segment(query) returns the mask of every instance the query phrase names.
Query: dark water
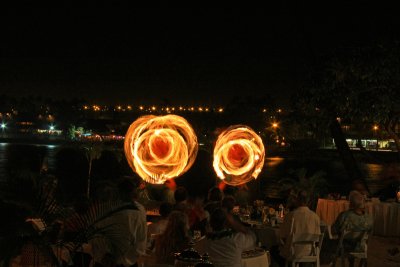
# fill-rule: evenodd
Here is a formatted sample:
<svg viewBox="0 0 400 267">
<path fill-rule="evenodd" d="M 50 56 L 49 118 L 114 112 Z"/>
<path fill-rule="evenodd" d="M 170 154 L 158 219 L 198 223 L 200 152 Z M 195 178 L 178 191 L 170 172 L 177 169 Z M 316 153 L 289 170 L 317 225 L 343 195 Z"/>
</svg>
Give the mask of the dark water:
<svg viewBox="0 0 400 267">
<path fill-rule="evenodd" d="M 268 181 L 276 181 L 285 178 L 289 178 L 298 177 L 291 172 L 301 169 L 307 169 L 307 177 L 311 176 L 320 170 L 325 173 L 325 178 L 331 187 L 331 191 L 341 192 L 341 191 L 345 190 L 348 185 L 347 176 L 346 172 L 340 160 L 316 160 L 312 159 L 308 160 L 301 160 L 293 158 L 271 157 L 266 159 L 264 172 L 261 175 L 260 179 L 265 181 L 265 187 L 272 186 L 272 184 L 268 184 Z M 360 167 L 363 171 L 365 175 L 366 181 L 371 192 L 374 193 L 379 191 L 392 182 L 393 178 L 389 177 L 393 174 L 388 172 L 390 171 L 396 173 L 397 168 L 392 166 L 389 164 L 363 163 L 359 163 Z"/>
<path fill-rule="evenodd" d="M 27 144 L 4 143 L 0 143 L 0 180 L 4 180 L 8 175 L 8 170 L 13 168 L 17 168 L 22 165 L 25 167 L 27 166 L 33 171 L 39 171 L 43 164 L 47 165 L 48 169 L 55 169 L 55 156 L 60 145 Z"/>
<path fill-rule="evenodd" d="M 347 182 L 346 177 L 346 173 L 340 160 L 332 158 L 299 158 L 267 157 L 265 163 L 265 167 L 259 178 L 249 185 L 256 187 L 256 194 L 273 194 L 278 190 L 277 183 L 280 179 L 290 177 L 291 170 L 306 168 L 310 176 L 317 171 L 324 171 L 331 187 L 329 190 L 339 192 L 345 188 Z M 10 169 L 22 166 L 30 168 L 33 171 L 38 171 L 44 163 L 46 164 L 49 170 L 53 170 L 56 166 L 55 158 L 57 153 L 62 147 L 58 145 L 26 144 L 0 143 L 0 180 L 4 180 L 7 176 Z M 399 181 L 399 175 L 400 171 L 398 165 L 394 163 L 364 163 L 360 162 L 360 168 L 364 171 L 369 188 L 372 193 L 377 192 L 395 181 Z"/>
</svg>

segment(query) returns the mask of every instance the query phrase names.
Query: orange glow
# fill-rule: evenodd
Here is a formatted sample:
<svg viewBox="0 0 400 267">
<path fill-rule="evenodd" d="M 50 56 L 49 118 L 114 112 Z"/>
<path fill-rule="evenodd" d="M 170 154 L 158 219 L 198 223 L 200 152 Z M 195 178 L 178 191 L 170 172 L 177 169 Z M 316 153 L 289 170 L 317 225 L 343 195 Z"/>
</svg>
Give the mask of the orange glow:
<svg viewBox="0 0 400 267">
<path fill-rule="evenodd" d="M 240 125 L 230 127 L 219 135 L 214 148 L 214 154 L 213 167 L 218 177 L 224 181 L 224 183 L 234 186 L 247 183 L 252 179 L 257 177 L 261 171 L 264 164 L 265 153 L 264 146 L 260 137 L 249 127 Z"/>
<path fill-rule="evenodd" d="M 170 190 L 175 191 L 177 187 L 177 185 L 174 179 L 169 179 L 165 181 L 165 186 L 170 189 Z"/>
<path fill-rule="evenodd" d="M 100 107 L 96 105 L 93 105 L 93 110 L 96 111 L 100 111 Z"/>
<path fill-rule="evenodd" d="M 278 128 L 279 124 L 278 126 L 278 122 L 277 124 L 276 122 L 272 124 L 273 129 L 274 128 Z"/>
<path fill-rule="evenodd" d="M 379 129 L 378 125 L 374 125 L 373 127 L 373 131 L 374 129 L 375 131 Z"/>
<path fill-rule="evenodd" d="M 143 106 L 139 106 L 139 109 L 142 110 L 145 108 Z"/>
<path fill-rule="evenodd" d="M 222 181 L 218 184 L 218 186 L 217 187 L 223 192 L 226 187 L 227 184 Z"/>
<path fill-rule="evenodd" d="M 218 111 L 219 112 L 223 112 L 225 110 L 223 108 L 219 108 Z"/>
<path fill-rule="evenodd" d="M 154 106 L 151 108 L 154 112 L 156 109 L 156 107 Z"/>
<path fill-rule="evenodd" d="M 141 178 L 147 182 L 155 184 L 161 184 L 169 179 L 178 177 L 187 171 L 192 165 L 196 157 L 198 149 L 197 138 L 194 131 L 188 122 L 182 117 L 175 115 L 158 116 L 148 115 L 140 118 L 133 122 L 126 133 L 124 147 L 125 155 L 130 166 Z"/>
</svg>

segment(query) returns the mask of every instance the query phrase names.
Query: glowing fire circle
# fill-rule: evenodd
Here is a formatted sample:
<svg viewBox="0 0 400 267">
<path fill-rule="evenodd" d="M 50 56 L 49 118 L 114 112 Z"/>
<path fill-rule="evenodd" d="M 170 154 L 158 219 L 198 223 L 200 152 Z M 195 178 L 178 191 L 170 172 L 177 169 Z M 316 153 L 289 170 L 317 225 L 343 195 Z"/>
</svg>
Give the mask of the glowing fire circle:
<svg viewBox="0 0 400 267">
<path fill-rule="evenodd" d="M 148 115 L 139 118 L 131 124 L 125 136 L 124 149 L 126 158 L 131 168 L 145 181 L 154 184 L 162 184 L 168 179 L 178 177 L 187 171 L 192 165 L 196 157 L 198 149 L 197 138 L 194 131 L 189 123 L 182 117 L 175 115 L 158 116 Z"/>
<path fill-rule="evenodd" d="M 264 146 L 260 137 L 249 127 L 241 125 L 236 125 L 228 128 L 219 135 L 214 148 L 214 153 L 213 166 L 217 176 L 227 184 L 235 186 L 246 183 L 254 178 L 255 180 L 260 173 L 264 164 L 265 153 Z"/>
</svg>

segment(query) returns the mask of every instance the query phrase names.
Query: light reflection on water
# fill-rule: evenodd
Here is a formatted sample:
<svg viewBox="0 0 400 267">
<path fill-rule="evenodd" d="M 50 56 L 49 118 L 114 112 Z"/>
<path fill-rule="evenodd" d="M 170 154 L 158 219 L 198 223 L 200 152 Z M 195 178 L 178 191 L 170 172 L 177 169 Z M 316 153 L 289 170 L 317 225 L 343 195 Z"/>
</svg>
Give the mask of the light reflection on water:
<svg viewBox="0 0 400 267">
<path fill-rule="evenodd" d="M 364 164 L 364 171 L 367 175 L 366 180 L 369 188 L 371 192 L 375 192 L 382 188 L 384 183 L 383 184 L 382 177 L 383 165 L 370 163 L 366 163 L 368 164 Z"/>
<path fill-rule="evenodd" d="M 265 159 L 265 165 L 268 167 L 274 167 L 278 165 L 283 162 L 284 158 L 280 157 L 269 157 Z"/>
</svg>

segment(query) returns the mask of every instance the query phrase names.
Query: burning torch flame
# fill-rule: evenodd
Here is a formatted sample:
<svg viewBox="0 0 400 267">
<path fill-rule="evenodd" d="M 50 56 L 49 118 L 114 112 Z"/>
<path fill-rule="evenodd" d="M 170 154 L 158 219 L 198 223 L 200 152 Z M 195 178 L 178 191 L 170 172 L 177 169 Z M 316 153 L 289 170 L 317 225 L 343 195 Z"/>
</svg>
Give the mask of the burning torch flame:
<svg viewBox="0 0 400 267">
<path fill-rule="evenodd" d="M 246 126 L 237 125 L 230 127 L 219 135 L 214 148 L 214 155 L 213 166 L 217 176 L 227 184 L 235 186 L 246 183 L 252 179 L 257 177 L 261 171 L 264 164 L 265 150 L 261 139 L 253 130 Z"/>
<path fill-rule="evenodd" d="M 126 158 L 130 166 L 141 178 L 147 182 L 155 184 L 162 184 L 168 179 L 175 178 L 186 172 L 192 165 L 196 157 L 198 148 L 197 138 L 190 124 L 182 117 L 175 115 L 158 116 L 148 115 L 139 118 L 130 125 L 125 137 L 124 149 Z"/>
</svg>

